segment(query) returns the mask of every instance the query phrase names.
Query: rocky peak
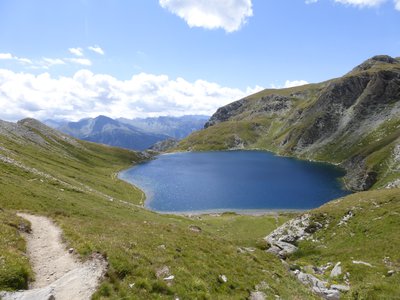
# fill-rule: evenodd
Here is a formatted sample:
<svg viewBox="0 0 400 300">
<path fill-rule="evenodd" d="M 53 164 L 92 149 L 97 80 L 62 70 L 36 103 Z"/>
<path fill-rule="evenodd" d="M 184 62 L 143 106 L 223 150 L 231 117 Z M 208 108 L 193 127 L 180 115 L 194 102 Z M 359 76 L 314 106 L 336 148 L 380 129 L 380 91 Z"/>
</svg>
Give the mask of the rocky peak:
<svg viewBox="0 0 400 300">
<path fill-rule="evenodd" d="M 396 65 L 396 64 L 400 66 L 400 61 L 390 56 L 386 55 L 377 55 L 365 61 L 353 69 L 350 73 L 365 71 L 370 69 L 378 65 L 390 64 L 391 65 Z"/>
</svg>

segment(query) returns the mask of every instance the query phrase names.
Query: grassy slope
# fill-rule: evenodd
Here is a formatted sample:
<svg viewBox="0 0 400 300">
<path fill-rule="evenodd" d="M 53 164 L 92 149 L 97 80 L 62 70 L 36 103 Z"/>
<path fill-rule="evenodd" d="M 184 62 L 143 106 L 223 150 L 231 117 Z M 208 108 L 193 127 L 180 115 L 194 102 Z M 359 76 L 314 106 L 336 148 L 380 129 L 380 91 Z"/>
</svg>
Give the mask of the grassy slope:
<svg viewBox="0 0 400 300">
<path fill-rule="evenodd" d="M 330 270 L 322 278 L 333 283 L 344 283 L 343 276 L 346 272 L 350 273 L 350 280 L 351 292 L 346 295 L 346 299 L 399 299 L 400 265 L 400 254 L 398 250 L 400 246 L 399 230 L 400 226 L 400 189 L 392 189 L 357 193 L 329 203 L 313 211 L 315 219 L 327 226 L 313 235 L 313 240 L 302 241 L 299 245 L 300 250 L 288 259 L 291 264 L 303 267 L 310 266 L 322 266 L 329 262 L 336 263 L 341 261 L 343 275 L 333 279 L 329 278 Z M 346 224 L 339 225 L 340 221 L 350 210 L 354 215 Z M 361 264 L 354 264 L 352 260 L 370 263 L 372 267 Z M 396 273 L 390 276 L 387 271 L 394 270 Z"/>
<path fill-rule="evenodd" d="M 33 275 L 23 251 L 25 246 L 16 228 L 23 226 L 24 221 L 14 215 L 16 211 L 25 211 L 48 216 L 56 221 L 63 229 L 65 239 L 69 247 L 73 247 L 85 258 L 96 250 L 107 256 L 110 266 L 105 280 L 95 295 L 94 299 L 170 299 L 175 295 L 182 299 L 244 299 L 261 282 L 268 283 L 262 287 L 271 300 L 278 294 L 285 299 L 308 299 L 313 297 L 307 290 L 292 278 L 278 260 L 261 249 L 259 240 L 289 217 L 281 216 L 276 220 L 273 216 L 255 217 L 246 217 L 227 214 L 220 217 L 189 218 L 154 214 L 135 205 L 142 201 L 143 192 L 115 178 L 115 173 L 140 159 L 134 152 L 82 142 L 78 148 L 64 141 L 48 139 L 45 147 L 29 143 L 20 144 L 0 135 L 0 154 L 5 155 L 52 176 L 46 177 L 27 171 L 17 166 L 1 162 L 0 195 L 0 289 L 16 289 L 25 287 Z M 156 277 L 156 270 L 167 265 L 175 277 L 173 284 L 169 286 L 163 280 Z M 255 247 L 255 252 L 240 253 L 238 247 Z M 200 226 L 203 232 L 197 233 L 188 228 L 192 225 Z M 218 277 L 223 274 L 229 278 L 227 283 L 219 282 Z"/>
<path fill-rule="evenodd" d="M 316 233 L 314 238 L 319 242 L 305 241 L 300 243 L 298 252 L 288 260 L 290 264 L 307 269 L 307 266 L 321 266 L 329 262 L 335 263 L 341 260 L 344 273 L 350 272 L 351 292 L 346 294 L 344 298 L 355 299 L 399 299 L 400 265 L 400 241 L 398 234 L 400 227 L 400 189 L 379 190 L 388 183 L 400 177 L 398 166 L 393 160 L 392 153 L 400 138 L 400 119 L 388 120 L 364 136 L 342 137 L 311 155 L 294 154 L 287 150 L 294 146 L 289 144 L 284 148 L 279 146 L 289 129 L 287 123 L 293 115 L 290 111 L 288 115 L 280 116 L 247 117 L 242 115 L 229 121 L 223 122 L 193 134 L 179 144 L 179 150 L 221 150 L 230 148 L 235 137 L 246 141 L 245 149 L 263 149 L 286 155 L 293 155 L 335 163 L 339 163 L 357 154 L 367 158 L 366 162 L 369 170 L 375 171 L 378 175 L 377 182 L 372 188 L 378 190 L 351 195 L 339 201 L 334 201 L 312 211 L 316 219 L 324 221 L 329 220 L 329 226 Z M 326 83 L 319 85 L 312 85 L 280 90 L 266 90 L 248 97 L 248 101 L 256 101 L 262 97 L 271 94 L 288 95 L 311 90 L 307 99 L 294 101 L 293 111 L 311 105 L 315 100 L 314 96 Z M 338 227 L 339 220 L 351 210 L 356 214 L 346 225 Z M 329 272 L 321 278 L 332 283 L 343 283 L 343 277 L 329 280 Z M 371 263 L 374 267 L 353 264 L 351 260 L 359 260 Z M 294 128 L 293 135 L 301 134 L 302 128 Z M 397 272 L 392 276 L 388 276 L 389 269 Z M 374 72 L 382 66 L 378 66 L 367 72 Z M 347 75 L 352 77 L 360 73 L 354 72 Z M 389 263 L 384 262 L 384 257 L 389 257 Z M 347 142 L 350 137 L 352 143 Z"/>
</svg>

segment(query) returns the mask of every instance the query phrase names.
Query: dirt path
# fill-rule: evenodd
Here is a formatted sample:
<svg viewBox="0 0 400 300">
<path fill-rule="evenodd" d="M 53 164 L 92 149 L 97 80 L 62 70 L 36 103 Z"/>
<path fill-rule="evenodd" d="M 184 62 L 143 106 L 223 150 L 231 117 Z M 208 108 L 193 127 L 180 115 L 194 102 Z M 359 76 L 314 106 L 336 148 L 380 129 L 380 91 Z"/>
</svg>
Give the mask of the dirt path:
<svg viewBox="0 0 400 300">
<path fill-rule="evenodd" d="M 27 253 L 30 259 L 35 276 L 35 280 L 31 285 L 30 290 L 11 293 L 6 293 L 0 294 L 4 300 L 48 300 L 52 299 L 61 300 L 81 300 L 90 299 L 98 285 L 99 281 L 106 271 L 107 263 L 100 255 L 93 255 L 92 259 L 84 263 L 79 262 L 79 260 L 66 250 L 61 238 L 62 232 L 53 222 L 44 217 L 25 214 L 17 214 L 31 222 L 32 233 L 24 235 L 27 242 Z"/>
</svg>

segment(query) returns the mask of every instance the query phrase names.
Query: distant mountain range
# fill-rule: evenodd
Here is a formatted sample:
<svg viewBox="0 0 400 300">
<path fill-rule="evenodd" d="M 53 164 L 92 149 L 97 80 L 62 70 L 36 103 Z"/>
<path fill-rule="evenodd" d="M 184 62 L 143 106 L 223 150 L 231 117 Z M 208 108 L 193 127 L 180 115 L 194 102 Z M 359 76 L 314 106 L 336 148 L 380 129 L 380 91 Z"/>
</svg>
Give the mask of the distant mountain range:
<svg viewBox="0 0 400 300">
<path fill-rule="evenodd" d="M 83 140 L 136 150 L 144 150 L 161 141 L 169 139 L 182 139 L 194 131 L 201 129 L 208 120 L 208 116 L 194 115 L 193 116 L 171 117 L 143 118 L 130 120 L 121 118 L 116 120 L 105 116 L 99 116 L 95 118 L 86 118 L 76 122 L 72 122 L 56 120 L 45 120 L 44 123 L 49 126 L 72 136 Z"/>
</svg>

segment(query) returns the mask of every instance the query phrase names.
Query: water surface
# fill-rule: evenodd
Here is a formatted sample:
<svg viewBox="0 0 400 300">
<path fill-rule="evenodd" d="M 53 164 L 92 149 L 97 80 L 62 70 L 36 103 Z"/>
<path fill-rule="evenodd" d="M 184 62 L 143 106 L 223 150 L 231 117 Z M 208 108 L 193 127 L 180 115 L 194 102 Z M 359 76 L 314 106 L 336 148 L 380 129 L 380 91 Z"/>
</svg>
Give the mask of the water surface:
<svg viewBox="0 0 400 300">
<path fill-rule="evenodd" d="M 330 200 L 340 197 L 349 193 L 341 188 L 338 178 L 344 175 L 343 171 L 331 165 L 298 160 L 290 158 L 276 156 L 268 152 L 256 151 L 227 151 L 223 152 L 194 152 L 160 155 L 156 159 L 139 165 L 120 173 L 120 178 L 133 184 L 145 191 L 147 199 L 145 205 L 149 209 L 161 212 L 231 211 L 246 210 L 291 210 L 315 208 Z"/>
</svg>

